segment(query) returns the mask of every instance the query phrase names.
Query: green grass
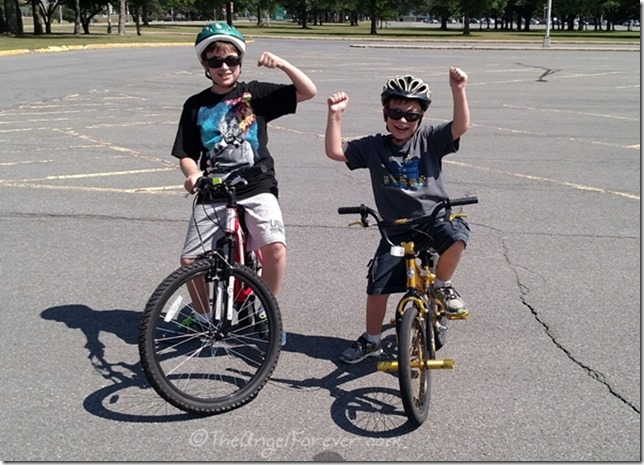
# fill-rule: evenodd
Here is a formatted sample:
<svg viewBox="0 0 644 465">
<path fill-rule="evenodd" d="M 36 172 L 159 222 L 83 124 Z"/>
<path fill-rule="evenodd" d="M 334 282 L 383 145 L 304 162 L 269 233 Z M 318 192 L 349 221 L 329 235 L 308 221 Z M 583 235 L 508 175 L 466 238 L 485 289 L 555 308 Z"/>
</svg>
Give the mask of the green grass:
<svg viewBox="0 0 644 465">
<path fill-rule="evenodd" d="M 256 27 L 254 23 L 238 21 L 234 24 L 249 38 L 260 36 L 283 37 L 317 37 L 359 40 L 411 40 L 472 42 L 491 41 L 516 41 L 542 43 L 544 35 L 543 26 L 530 32 L 504 31 L 489 29 L 479 29 L 479 25 L 472 25 L 469 36 L 464 36 L 462 28 L 458 25 L 451 25 L 447 31 L 442 31 L 435 26 L 429 27 L 405 27 L 400 23 L 389 23 L 388 27 L 378 28 L 377 35 L 369 35 L 369 24 L 365 21 L 355 28 L 345 24 L 332 24 L 320 26 L 311 25 L 306 29 L 290 21 L 272 22 L 270 27 Z M 117 35 L 117 24 L 113 17 L 112 26 L 113 34 L 107 34 L 107 24 L 105 19 L 92 25 L 88 35 L 73 36 L 73 25 L 66 23 L 53 25 L 53 34 L 48 35 L 34 36 L 29 25 L 25 25 L 26 33 L 23 37 L 0 35 L 0 51 L 15 50 L 37 50 L 65 46 L 77 47 L 106 44 L 119 44 L 124 45 L 146 43 L 191 43 L 205 22 L 183 23 L 158 23 L 142 28 L 142 36 L 137 36 L 133 23 L 127 23 L 125 36 Z M 640 30 L 630 31 L 623 30 L 610 32 L 589 30 L 585 31 L 563 31 L 551 29 L 550 33 L 552 42 L 594 42 L 640 44 Z"/>
</svg>

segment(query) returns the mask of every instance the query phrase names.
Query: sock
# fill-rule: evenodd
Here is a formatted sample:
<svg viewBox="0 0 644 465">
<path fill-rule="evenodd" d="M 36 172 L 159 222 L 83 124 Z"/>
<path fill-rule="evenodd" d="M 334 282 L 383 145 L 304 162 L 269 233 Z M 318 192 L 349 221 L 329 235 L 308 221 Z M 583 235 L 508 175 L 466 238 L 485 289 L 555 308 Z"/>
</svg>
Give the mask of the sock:
<svg viewBox="0 0 644 465">
<path fill-rule="evenodd" d="M 370 334 L 366 332 L 364 334 L 364 338 L 371 343 L 375 345 L 376 345 L 380 342 L 381 336 L 381 334 L 373 335 Z"/>
<path fill-rule="evenodd" d="M 437 279 L 435 279 L 432 286 L 433 288 L 437 288 L 444 287 L 446 283 L 447 282 Z"/>
</svg>

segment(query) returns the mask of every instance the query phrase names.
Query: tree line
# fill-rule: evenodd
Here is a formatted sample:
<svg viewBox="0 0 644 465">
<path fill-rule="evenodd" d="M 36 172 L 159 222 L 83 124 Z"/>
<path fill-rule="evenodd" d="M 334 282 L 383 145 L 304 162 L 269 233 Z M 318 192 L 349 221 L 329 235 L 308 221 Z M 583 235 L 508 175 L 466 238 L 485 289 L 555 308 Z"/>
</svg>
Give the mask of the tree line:
<svg viewBox="0 0 644 465">
<path fill-rule="evenodd" d="M 126 15 L 131 15 L 139 35 L 141 25 L 146 25 L 153 20 L 178 19 L 203 21 L 224 20 L 231 24 L 239 17 L 255 18 L 258 26 L 269 26 L 270 18 L 278 8 L 287 13 L 287 18 L 296 22 L 303 28 L 326 23 L 347 23 L 355 26 L 361 21 L 370 21 L 370 34 L 377 34 L 378 21 L 391 20 L 410 15 L 418 17 L 431 18 L 440 24 L 440 28 L 446 30 L 450 21 L 457 18 L 463 22 L 463 35 L 470 35 L 471 18 L 484 18 L 478 27 L 524 31 L 529 31 L 534 18 L 543 18 L 547 0 L 234 0 L 0 0 L 0 32 L 20 36 L 24 34 L 22 9 L 29 11 L 32 17 L 34 35 L 50 34 L 52 22 L 58 19 L 62 8 L 64 19 L 74 24 L 74 35 L 89 34 L 92 21 L 98 14 L 106 14 L 108 6 L 114 8 L 117 15 L 117 34 L 125 34 Z M 639 4 L 632 0 L 552 0 L 552 17 L 558 18 L 553 27 L 570 30 L 587 28 L 589 23 L 597 30 L 613 31 L 615 25 L 640 16 Z"/>
</svg>

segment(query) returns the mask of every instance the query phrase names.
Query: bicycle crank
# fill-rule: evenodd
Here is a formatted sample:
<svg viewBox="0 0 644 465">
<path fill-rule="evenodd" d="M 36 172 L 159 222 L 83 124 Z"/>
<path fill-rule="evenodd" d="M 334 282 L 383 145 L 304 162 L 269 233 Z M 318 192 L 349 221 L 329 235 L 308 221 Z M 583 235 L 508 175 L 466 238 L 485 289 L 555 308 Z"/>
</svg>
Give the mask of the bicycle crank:
<svg viewBox="0 0 644 465">
<path fill-rule="evenodd" d="M 425 361 L 425 365 L 430 369 L 451 369 L 454 367 L 454 363 L 452 359 L 432 359 Z M 388 361 L 379 361 L 377 364 L 377 371 L 398 371 L 398 361 L 394 360 L 390 360 Z M 411 368 L 420 368 L 422 362 L 411 362 Z"/>
</svg>

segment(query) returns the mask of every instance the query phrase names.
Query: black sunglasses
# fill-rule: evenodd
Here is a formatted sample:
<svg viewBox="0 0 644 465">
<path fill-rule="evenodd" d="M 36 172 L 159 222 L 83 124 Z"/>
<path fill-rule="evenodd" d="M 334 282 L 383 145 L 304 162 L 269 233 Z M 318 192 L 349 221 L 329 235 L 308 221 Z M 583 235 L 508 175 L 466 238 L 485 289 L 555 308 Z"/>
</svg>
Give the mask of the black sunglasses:
<svg viewBox="0 0 644 465">
<path fill-rule="evenodd" d="M 404 117 L 408 122 L 414 122 L 419 120 L 423 117 L 423 113 L 411 112 L 407 112 L 394 108 L 387 107 L 384 109 L 386 116 L 394 120 L 400 120 Z"/>
<path fill-rule="evenodd" d="M 215 69 L 222 67 L 224 63 L 230 68 L 237 66 L 241 64 L 241 57 L 233 55 L 229 55 L 224 58 L 212 57 L 206 60 L 207 67 Z"/>
</svg>

